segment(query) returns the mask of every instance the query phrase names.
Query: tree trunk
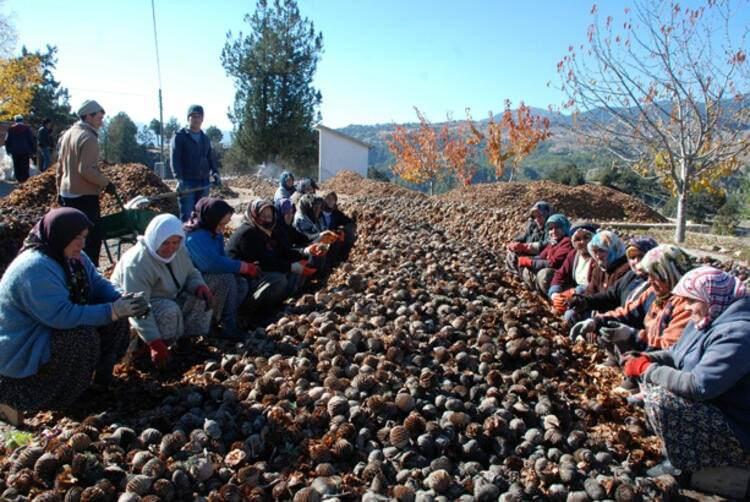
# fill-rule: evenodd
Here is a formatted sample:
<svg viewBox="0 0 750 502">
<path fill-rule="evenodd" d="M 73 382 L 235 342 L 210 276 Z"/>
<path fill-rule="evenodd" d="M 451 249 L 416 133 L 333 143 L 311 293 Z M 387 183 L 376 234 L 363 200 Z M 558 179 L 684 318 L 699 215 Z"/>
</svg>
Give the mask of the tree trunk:
<svg viewBox="0 0 750 502">
<path fill-rule="evenodd" d="M 678 245 L 684 243 L 686 230 L 687 208 L 687 185 L 680 190 L 678 194 L 677 205 L 676 225 L 675 230 L 675 241 Z"/>
</svg>

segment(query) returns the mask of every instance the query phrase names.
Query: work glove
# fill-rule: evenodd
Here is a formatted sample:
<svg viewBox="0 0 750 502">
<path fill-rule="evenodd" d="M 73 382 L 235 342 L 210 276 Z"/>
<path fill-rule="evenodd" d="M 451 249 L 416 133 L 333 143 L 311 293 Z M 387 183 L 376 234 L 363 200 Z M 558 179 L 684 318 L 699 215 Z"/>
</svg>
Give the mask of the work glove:
<svg viewBox="0 0 750 502">
<path fill-rule="evenodd" d="M 328 244 L 332 244 L 332 243 L 337 241 L 338 237 L 336 233 L 329 230 L 326 230 L 320 234 L 319 240 L 321 243 Z"/>
<path fill-rule="evenodd" d="M 639 351 L 628 351 L 620 356 L 619 364 L 620 366 L 624 366 L 629 360 L 639 357 L 643 355 L 643 352 Z"/>
<path fill-rule="evenodd" d="M 309 256 L 316 257 L 324 256 L 328 251 L 328 245 L 321 243 L 315 243 L 304 249 L 305 254 Z"/>
<path fill-rule="evenodd" d="M 211 184 L 218 187 L 222 185 L 222 181 L 220 176 L 218 172 L 214 172 L 211 176 Z"/>
<path fill-rule="evenodd" d="M 338 230 L 334 232 L 337 236 L 338 241 L 343 242 L 344 242 L 345 238 L 345 234 L 343 230 Z"/>
<path fill-rule="evenodd" d="M 116 189 L 115 185 L 111 182 L 109 182 L 104 189 L 105 192 L 113 196 L 116 194 Z"/>
<path fill-rule="evenodd" d="M 518 266 L 522 268 L 529 268 L 533 266 L 533 259 L 529 256 L 522 256 L 518 258 Z"/>
<path fill-rule="evenodd" d="M 302 276 L 305 277 L 309 277 L 314 275 L 317 273 L 317 269 L 312 267 L 306 266 L 303 267 Z"/>
<path fill-rule="evenodd" d="M 149 305 L 142 293 L 140 295 L 130 294 L 126 293 L 112 303 L 112 311 L 117 320 L 130 317 L 140 317 L 148 313 Z"/>
<path fill-rule="evenodd" d="M 252 278 L 257 278 L 260 274 L 260 269 L 256 263 L 246 262 L 241 262 L 240 275 L 246 275 Z"/>
<path fill-rule="evenodd" d="M 634 336 L 637 330 L 625 324 L 614 321 L 608 321 L 604 327 L 600 328 L 599 332 L 601 340 L 607 343 L 615 343 L 626 342 Z"/>
<path fill-rule="evenodd" d="M 624 368 L 623 367 L 625 376 L 632 377 L 640 377 L 647 369 L 651 364 L 650 359 L 645 355 L 641 355 L 630 359 L 625 363 Z"/>
<path fill-rule="evenodd" d="M 579 337 L 583 337 L 587 334 L 596 331 L 596 321 L 593 319 L 587 319 L 577 323 L 571 328 L 569 337 L 573 340 Z"/>
<path fill-rule="evenodd" d="M 199 298 L 204 300 L 208 305 L 212 305 L 214 300 L 214 296 L 213 294 L 207 285 L 202 285 L 195 289 L 195 296 Z"/>
<path fill-rule="evenodd" d="M 568 307 L 579 312 L 587 310 L 587 301 L 585 296 L 578 294 L 573 294 L 568 300 Z"/>
<path fill-rule="evenodd" d="M 165 368 L 169 361 L 170 355 L 167 347 L 163 340 L 158 339 L 149 343 L 149 348 L 151 360 L 155 367 L 161 369 Z"/>
<path fill-rule="evenodd" d="M 568 290 L 558 293 L 553 294 L 551 298 L 555 312 L 559 314 L 564 314 L 568 307 L 568 300 L 572 297 L 574 293 L 574 289 L 568 289 Z"/>
</svg>

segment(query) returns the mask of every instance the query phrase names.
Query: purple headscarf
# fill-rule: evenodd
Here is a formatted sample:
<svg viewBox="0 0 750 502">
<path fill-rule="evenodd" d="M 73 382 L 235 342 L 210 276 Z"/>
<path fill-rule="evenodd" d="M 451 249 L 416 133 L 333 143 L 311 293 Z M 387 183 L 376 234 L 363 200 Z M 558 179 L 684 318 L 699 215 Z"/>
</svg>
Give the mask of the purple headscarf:
<svg viewBox="0 0 750 502">
<path fill-rule="evenodd" d="M 215 234 L 217 226 L 226 215 L 234 213 L 234 209 L 222 199 L 210 197 L 203 197 L 196 204 L 189 221 L 182 226 L 186 232 L 191 232 L 198 229 L 204 229 Z"/>
</svg>

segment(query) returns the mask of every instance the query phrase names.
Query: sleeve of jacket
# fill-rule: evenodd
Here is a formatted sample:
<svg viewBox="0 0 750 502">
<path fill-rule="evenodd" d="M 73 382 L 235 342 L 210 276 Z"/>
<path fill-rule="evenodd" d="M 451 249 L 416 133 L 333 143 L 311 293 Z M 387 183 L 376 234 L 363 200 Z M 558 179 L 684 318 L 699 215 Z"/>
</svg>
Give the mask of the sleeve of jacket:
<svg viewBox="0 0 750 502">
<path fill-rule="evenodd" d="M 93 304 L 106 303 L 111 303 L 120 298 L 121 293 L 115 285 L 100 274 L 96 269 L 91 261 L 86 257 L 84 262 L 90 282 Z"/>
<path fill-rule="evenodd" d="M 311 241 L 315 241 L 320 237 L 320 233 L 318 229 L 309 221 L 303 218 L 295 219 L 293 225 L 295 229 L 307 237 Z"/>
<path fill-rule="evenodd" d="M 567 255 L 561 267 L 556 270 L 551 282 L 551 286 L 560 286 L 561 289 L 568 284 L 573 276 L 573 268 L 577 252 L 575 250 L 571 250 Z"/>
<path fill-rule="evenodd" d="M 586 300 L 588 308 L 601 312 L 606 312 L 617 308 L 620 303 L 620 296 L 619 289 L 621 285 L 620 280 L 605 290 L 598 293 L 587 295 Z M 597 265 L 591 265 L 594 267 Z"/>
<path fill-rule="evenodd" d="M 87 181 L 102 188 L 106 187 L 110 181 L 97 167 L 99 152 L 97 138 L 92 135 L 85 135 L 79 144 L 79 167 L 81 176 Z"/>
<path fill-rule="evenodd" d="M 679 340 L 690 320 L 691 312 L 687 309 L 685 300 L 674 297 L 671 300 L 675 302 L 670 321 L 661 334 L 656 340 L 648 340 L 649 346 L 655 346 L 661 349 L 667 349 L 675 344 Z"/>
<path fill-rule="evenodd" d="M 64 276 L 49 263 L 40 262 L 36 265 L 37 269 L 32 273 L 25 274 L 23 286 L 19 291 L 19 300 L 25 312 L 34 318 L 41 324 L 57 330 L 68 330 L 83 326 L 103 326 L 111 323 L 111 305 L 107 303 L 92 305 L 83 305 L 72 303 Z"/>
<path fill-rule="evenodd" d="M 182 179 L 183 175 L 182 155 L 181 156 L 182 142 L 178 134 L 179 133 L 174 133 L 170 142 L 171 164 L 172 171 L 174 176 L 178 179 Z"/>
<path fill-rule="evenodd" d="M 206 140 L 208 144 L 207 149 L 207 154 L 208 158 L 207 158 L 209 170 L 209 174 L 218 174 L 219 172 L 216 159 L 214 150 L 212 147 L 210 139 L 204 134 Z"/>
<path fill-rule="evenodd" d="M 196 268 L 203 273 L 214 274 L 239 273 L 241 266 L 241 261 L 230 258 L 225 254 L 223 244 L 218 241 L 206 231 L 198 230 L 188 233 L 185 242 L 191 258 Z"/>
<path fill-rule="evenodd" d="M 650 288 L 646 290 L 634 300 L 627 303 L 624 307 L 619 307 L 611 311 L 598 315 L 599 319 L 616 321 L 630 326 L 637 329 L 643 329 L 643 322 L 646 312 L 645 306 L 649 296 L 652 292 Z"/>
<path fill-rule="evenodd" d="M 146 301 L 150 302 L 153 285 L 149 277 L 149 272 L 144 266 L 140 266 L 136 263 L 131 263 L 121 260 L 116 266 L 111 278 L 112 281 L 119 285 L 123 291 L 133 293 L 142 292 Z M 153 312 L 151 312 L 144 318 L 129 318 L 129 323 L 137 332 L 140 337 L 147 343 L 160 339 L 161 335 Z"/>
</svg>

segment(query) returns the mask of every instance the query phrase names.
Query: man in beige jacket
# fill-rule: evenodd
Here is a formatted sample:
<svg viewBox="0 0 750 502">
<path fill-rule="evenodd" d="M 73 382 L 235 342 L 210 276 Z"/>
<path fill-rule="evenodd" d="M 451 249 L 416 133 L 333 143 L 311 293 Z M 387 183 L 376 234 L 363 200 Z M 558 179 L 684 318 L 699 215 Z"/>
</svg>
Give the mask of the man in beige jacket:
<svg viewBox="0 0 750 502">
<path fill-rule="evenodd" d="M 77 112 L 80 121 L 71 126 L 64 134 L 60 142 L 59 160 L 56 174 L 58 187 L 59 201 L 61 205 L 78 209 L 85 213 L 94 225 L 87 238 L 84 251 L 97 267 L 102 241 L 100 223 L 100 204 L 99 197 L 102 190 L 112 194 L 115 192 L 115 187 L 99 169 L 97 165 L 99 158 L 98 131 L 102 125 L 105 111 L 95 100 L 85 100 Z"/>
</svg>

